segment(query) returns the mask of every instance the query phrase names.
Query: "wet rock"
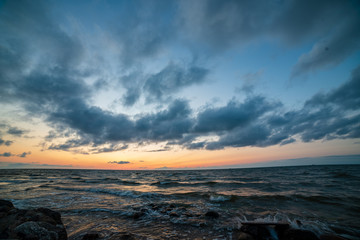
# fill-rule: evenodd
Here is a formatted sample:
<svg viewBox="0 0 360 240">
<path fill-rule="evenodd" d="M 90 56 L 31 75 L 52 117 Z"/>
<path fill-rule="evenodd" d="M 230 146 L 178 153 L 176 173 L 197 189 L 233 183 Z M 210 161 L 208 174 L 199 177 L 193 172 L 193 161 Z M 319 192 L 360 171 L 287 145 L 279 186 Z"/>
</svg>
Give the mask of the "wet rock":
<svg viewBox="0 0 360 240">
<path fill-rule="evenodd" d="M 32 239 L 47 240 L 58 240 L 67 239 L 67 235 L 66 230 L 62 222 L 60 213 L 44 208 L 34 209 L 30 210 L 16 209 L 10 201 L 0 200 L 0 207 L 2 210 L 0 220 L 0 239 L 24 239 L 28 240 Z"/>
<path fill-rule="evenodd" d="M 14 206 L 13 206 L 12 202 L 5 200 L 1 200 L 0 198 L 0 212 L 7 212 L 14 208 Z"/>
<path fill-rule="evenodd" d="M 320 240 L 346 240 L 345 238 L 338 236 L 334 234 L 324 234 L 320 236 Z"/>
<path fill-rule="evenodd" d="M 136 239 L 134 235 L 130 233 L 124 232 L 119 232 L 121 233 L 116 233 L 109 238 L 108 240 L 134 240 Z"/>
<path fill-rule="evenodd" d="M 245 233 L 250 234 L 254 238 L 260 240 L 272 240 L 279 239 L 275 230 L 272 226 L 263 224 L 265 225 L 244 225 L 241 227 L 241 231 L 242 231 Z"/>
<path fill-rule="evenodd" d="M 211 218 L 219 218 L 220 214 L 215 211 L 209 211 L 207 212 L 206 212 L 205 216 Z"/>
<path fill-rule="evenodd" d="M 248 234 L 249 233 L 240 232 L 238 238 L 236 239 L 241 240 L 255 240 L 252 235 Z"/>
<path fill-rule="evenodd" d="M 138 220 L 139 219 L 145 215 L 145 212 L 140 212 L 142 211 L 138 212 L 135 212 L 132 217 L 134 220 Z"/>
<path fill-rule="evenodd" d="M 45 222 L 37 222 L 29 221 L 24 223 L 23 223 L 18 226 L 14 229 L 14 231 L 17 235 L 19 237 L 22 239 L 38 239 L 55 240 L 60 239 L 59 236 L 57 227 Z"/>
<path fill-rule="evenodd" d="M 169 215 L 171 217 L 179 217 L 179 214 L 175 212 L 170 212 Z"/>
<path fill-rule="evenodd" d="M 82 240 L 95 240 L 100 238 L 100 234 L 96 232 L 92 232 L 85 234 L 82 238 Z"/>
<path fill-rule="evenodd" d="M 281 240 L 319 240 L 319 238 L 312 232 L 308 230 L 294 229 L 293 230 L 292 228 L 285 231 L 283 237 L 282 236 Z"/>
</svg>

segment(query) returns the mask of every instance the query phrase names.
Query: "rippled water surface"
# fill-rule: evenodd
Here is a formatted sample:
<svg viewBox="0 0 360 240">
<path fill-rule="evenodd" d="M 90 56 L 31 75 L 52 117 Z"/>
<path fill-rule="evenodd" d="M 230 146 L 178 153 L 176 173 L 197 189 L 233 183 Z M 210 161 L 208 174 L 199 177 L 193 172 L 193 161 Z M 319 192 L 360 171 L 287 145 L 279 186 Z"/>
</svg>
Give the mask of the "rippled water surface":
<svg viewBox="0 0 360 240">
<path fill-rule="evenodd" d="M 348 165 L 344 166 L 314 166 L 242 169 L 187 171 L 112 171 L 90 170 L 0 170 L 0 198 L 11 200 L 17 208 L 26 208 L 47 207 L 61 212 L 70 239 L 76 239 L 86 232 L 93 230 L 102 231 L 106 237 L 106 232 L 126 231 L 145 238 L 162 239 L 177 237 L 181 239 L 209 238 L 230 239 L 233 231 L 241 226 L 242 221 L 256 220 L 273 221 L 288 221 L 295 227 L 307 228 L 317 233 L 333 232 L 352 239 L 360 239 L 360 165 Z M 209 210 L 218 212 L 220 217 L 215 219 L 204 216 Z"/>
</svg>

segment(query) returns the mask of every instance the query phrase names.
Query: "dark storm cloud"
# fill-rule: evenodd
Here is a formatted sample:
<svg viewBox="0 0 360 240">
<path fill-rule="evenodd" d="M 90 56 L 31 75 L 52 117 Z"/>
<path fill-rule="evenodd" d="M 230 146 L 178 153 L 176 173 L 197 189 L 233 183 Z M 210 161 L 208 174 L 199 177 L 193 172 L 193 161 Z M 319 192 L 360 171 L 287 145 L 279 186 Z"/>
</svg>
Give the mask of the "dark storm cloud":
<svg viewBox="0 0 360 240">
<path fill-rule="evenodd" d="M 234 101 L 230 101 L 226 106 L 217 108 L 209 108 L 202 112 L 198 115 L 196 124 L 194 128 L 194 132 L 204 132 L 202 133 L 225 131 L 229 131 L 237 127 L 242 127 L 246 126 L 251 122 L 258 119 L 260 117 L 265 113 L 279 107 L 280 103 L 271 103 L 267 101 L 264 97 L 257 96 L 248 98 L 242 103 Z"/>
<path fill-rule="evenodd" d="M 140 118 L 135 122 L 135 126 L 136 132 L 146 140 L 159 141 L 169 140 L 176 139 L 181 139 L 183 135 L 189 132 L 191 128 L 193 123 L 190 117 L 191 110 L 187 101 L 181 100 L 176 100 L 171 103 L 168 109 L 158 112 L 159 113 L 145 115 Z"/>
<path fill-rule="evenodd" d="M 1 138 L 0 139 L 0 147 L 2 145 L 9 146 L 14 142 L 9 140 L 5 140 Z"/>
<path fill-rule="evenodd" d="M 283 111 L 280 104 L 272 103 L 267 102 L 265 98 L 259 97 L 250 97 L 242 103 L 234 102 L 229 103 L 227 106 L 213 109 L 209 108 L 198 114 L 196 123 L 194 130 L 203 134 L 213 133 L 220 139 L 212 141 L 196 141 L 196 136 L 188 136 L 187 141 L 178 141 L 178 143 L 189 149 L 200 149 L 204 148 L 210 150 L 222 149 L 228 147 L 240 147 L 251 146 L 264 147 L 278 144 L 283 145 L 293 143 L 298 138 L 304 142 L 309 142 L 319 140 L 326 140 L 356 138 L 360 138 L 360 115 L 358 109 L 360 98 L 359 86 L 360 82 L 360 66 L 352 72 L 352 76 L 347 82 L 332 91 L 325 93 L 319 93 L 307 101 L 301 109 L 290 111 Z"/>
</svg>

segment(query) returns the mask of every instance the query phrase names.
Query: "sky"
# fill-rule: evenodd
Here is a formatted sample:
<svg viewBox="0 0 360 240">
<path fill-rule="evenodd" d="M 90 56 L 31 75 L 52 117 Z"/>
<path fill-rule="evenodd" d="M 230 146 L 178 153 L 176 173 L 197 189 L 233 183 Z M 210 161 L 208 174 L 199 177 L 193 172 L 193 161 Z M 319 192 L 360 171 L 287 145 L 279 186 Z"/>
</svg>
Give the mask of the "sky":
<svg viewBox="0 0 360 240">
<path fill-rule="evenodd" d="M 360 163 L 360 2 L 356 0 L 300 0 L 294 1 L 270 0 L 222 0 L 150 0 L 118 1 L 102 0 L 76 1 L 0 0 L 0 168 L 79 168 L 102 169 L 190 169 L 283 165 Z"/>
</svg>

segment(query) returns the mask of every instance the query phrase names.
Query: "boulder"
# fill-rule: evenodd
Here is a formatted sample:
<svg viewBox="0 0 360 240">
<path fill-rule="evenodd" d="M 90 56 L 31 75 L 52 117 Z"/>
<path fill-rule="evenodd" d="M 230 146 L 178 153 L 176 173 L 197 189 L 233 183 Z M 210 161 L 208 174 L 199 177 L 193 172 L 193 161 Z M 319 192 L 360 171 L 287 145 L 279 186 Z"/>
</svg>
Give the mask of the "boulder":
<svg viewBox="0 0 360 240">
<path fill-rule="evenodd" d="M 21 209 L 17 209 L 13 206 L 11 202 L 4 200 L 0 200 L 0 239 L 14 239 L 33 240 L 37 239 L 42 240 L 60 240 L 67 239 L 67 233 L 65 228 L 62 222 L 60 213 L 44 208 L 33 209 L 27 210 Z"/>
</svg>

